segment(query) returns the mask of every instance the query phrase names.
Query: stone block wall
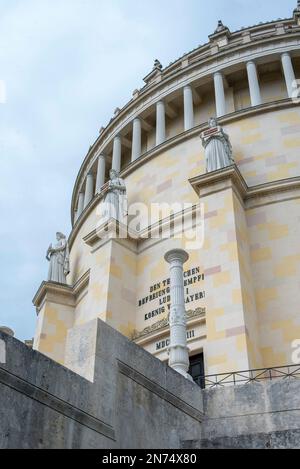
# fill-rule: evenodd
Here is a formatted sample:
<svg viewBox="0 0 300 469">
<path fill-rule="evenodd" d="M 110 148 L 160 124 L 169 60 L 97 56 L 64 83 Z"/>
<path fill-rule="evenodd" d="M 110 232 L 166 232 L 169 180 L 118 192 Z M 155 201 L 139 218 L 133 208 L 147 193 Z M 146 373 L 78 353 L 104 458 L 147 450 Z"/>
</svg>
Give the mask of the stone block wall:
<svg viewBox="0 0 300 469">
<path fill-rule="evenodd" d="M 220 449 L 300 449 L 300 380 L 292 377 L 272 381 L 256 382 L 242 386 L 222 387 L 218 389 L 209 389 L 204 391 L 203 396 L 205 418 L 202 425 L 202 438 L 198 441 L 183 442 L 184 448 Z"/>
<path fill-rule="evenodd" d="M 290 378 L 201 391 L 199 387 L 185 379 L 166 365 L 104 323 L 98 320 L 93 360 L 91 355 L 93 347 L 87 348 L 85 343 L 78 344 L 78 363 L 72 363 L 73 368 L 82 373 L 86 365 L 93 362 L 94 372 L 89 374 L 88 380 L 35 351 L 13 338 L 0 332 L 0 343 L 5 352 L 1 354 L 0 373 L 0 448 L 43 448 L 146 449 L 251 448 L 300 448 L 300 379 Z"/>
<path fill-rule="evenodd" d="M 101 321 L 98 321 L 95 355 L 94 382 L 89 381 L 67 369 L 38 352 L 29 349 L 26 345 L 0 332 L 0 341 L 5 343 L 6 363 L 0 363 L 0 448 L 65 448 L 69 449 L 82 448 L 120 449 L 125 448 L 179 448 L 182 440 L 197 439 L 201 431 L 202 409 L 202 396 L 199 388 Z"/>
</svg>

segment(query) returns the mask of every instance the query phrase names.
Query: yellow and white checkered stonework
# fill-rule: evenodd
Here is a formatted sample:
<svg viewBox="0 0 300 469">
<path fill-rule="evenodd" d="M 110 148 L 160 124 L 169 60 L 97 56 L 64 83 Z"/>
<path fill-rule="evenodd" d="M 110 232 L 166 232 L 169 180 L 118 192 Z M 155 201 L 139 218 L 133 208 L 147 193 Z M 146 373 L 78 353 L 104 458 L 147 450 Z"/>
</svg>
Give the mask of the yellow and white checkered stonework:
<svg viewBox="0 0 300 469">
<path fill-rule="evenodd" d="M 205 310 L 205 314 L 196 314 L 188 320 L 188 326 L 196 335 L 189 343 L 193 353 L 204 351 L 205 373 L 210 374 L 291 364 L 292 342 L 300 336 L 300 187 L 281 191 L 280 182 L 300 177 L 300 110 L 297 105 L 286 109 L 257 114 L 226 124 L 225 129 L 230 137 L 236 164 L 249 188 L 267 186 L 278 181 L 278 189 L 265 194 L 261 192 L 255 197 L 243 201 L 232 185 L 224 185 L 199 196 L 189 181 L 205 173 L 204 153 L 199 136 L 191 136 L 180 143 L 161 152 L 125 176 L 129 204 L 178 203 L 204 204 L 205 234 L 203 246 L 189 251 L 190 258 L 184 267 L 186 271 L 196 269 L 205 277 L 193 283 L 186 296 L 203 291 L 205 296 L 189 302 L 186 307 L 187 311 Z M 68 278 L 69 285 L 74 286 L 88 271 L 88 282 L 71 305 L 59 297 L 46 299 L 39 312 L 34 348 L 64 364 L 69 332 L 99 318 L 133 340 L 140 344 L 163 360 L 168 360 L 167 347 L 154 346 L 168 336 L 167 305 L 154 300 L 143 304 L 142 300 L 151 294 L 151 289 L 163 289 L 169 276 L 168 267 L 163 255 L 176 244 L 186 248 L 186 239 L 157 239 L 140 242 L 111 239 L 95 242 L 92 246 L 83 239 L 96 228 L 98 220 L 98 210 L 96 206 L 84 221 L 72 243 L 70 257 L 71 272 Z M 164 307 L 163 311 L 145 319 L 148 314 Z M 142 228 L 149 226 L 146 217 L 142 222 Z M 160 320 L 163 328 L 154 328 Z"/>
</svg>

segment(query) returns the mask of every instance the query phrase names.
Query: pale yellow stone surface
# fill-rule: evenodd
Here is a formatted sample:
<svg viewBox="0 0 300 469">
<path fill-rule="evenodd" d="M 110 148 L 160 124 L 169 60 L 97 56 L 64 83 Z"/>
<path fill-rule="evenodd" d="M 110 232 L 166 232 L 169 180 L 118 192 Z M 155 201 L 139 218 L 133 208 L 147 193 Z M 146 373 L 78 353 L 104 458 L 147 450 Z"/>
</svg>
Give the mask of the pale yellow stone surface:
<svg viewBox="0 0 300 469">
<path fill-rule="evenodd" d="M 272 258 L 272 252 L 270 248 L 260 248 L 262 249 L 257 249 L 252 251 L 251 254 L 251 258 L 252 262 L 259 262 L 269 260 Z"/>
<path fill-rule="evenodd" d="M 260 133 L 255 133 L 257 134 L 250 135 L 243 137 L 241 143 L 245 145 L 252 144 L 258 142 L 262 139 L 262 134 Z"/>
<path fill-rule="evenodd" d="M 206 214 L 213 214 L 205 220 L 205 238 L 202 248 L 188 251 L 191 257 L 185 269 L 199 267 L 202 273 L 208 271 L 204 281 L 197 282 L 189 288 L 191 294 L 205 291 L 205 298 L 187 303 L 187 309 L 206 308 L 206 325 L 193 344 L 193 352 L 204 351 L 207 374 L 286 364 L 291 361 L 291 342 L 300 336 L 299 306 L 300 302 L 300 257 L 299 250 L 300 228 L 300 199 L 291 200 L 285 193 L 277 203 L 270 198 L 258 201 L 260 206 L 250 209 L 242 207 L 230 188 L 210 195 L 203 200 Z M 168 266 L 164 260 L 164 254 L 174 246 L 186 247 L 185 240 L 161 240 L 143 247 L 129 249 L 113 240 L 93 252 L 82 239 L 95 229 L 99 220 L 99 208 L 95 208 L 78 232 L 70 253 L 71 269 L 68 281 L 72 286 L 90 270 L 89 283 L 73 310 L 66 311 L 59 305 L 47 304 L 38 319 L 36 341 L 37 349 L 63 363 L 65 338 L 69 328 L 100 318 L 127 336 L 151 326 L 168 316 L 168 303 L 160 303 L 160 298 L 140 304 L 142 300 L 150 296 L 152 288 L 164 289 L 163 282 L 169 278 Z M 250 187 L 300 175 L 299 137 L 292 127 L 300 124 L 300 108 L 257 115 L 225 125 L 225 130 L 230 136 L 235 157 L 241 172 Z M 130 203 L 143 203 L 148 207 L 153 203 L 176 203 L 180 202 L 199 203 L 199 198 L 187 180 L 205 172 L 204 153 L 199 136 L 194 136 L 158 155 L 125 178 Z M 281 95 L 276 79 L 268 95 L 265 87 L 263 93 L 267 98 Z M 145 316 L 153 312 L 154 316 L 146 320 Z M 143 227 L 148 226 L 148 220 L 143 219 Z M 164 312 L 154 313 L 161 308 L 165 308 Z"/>
</svg>

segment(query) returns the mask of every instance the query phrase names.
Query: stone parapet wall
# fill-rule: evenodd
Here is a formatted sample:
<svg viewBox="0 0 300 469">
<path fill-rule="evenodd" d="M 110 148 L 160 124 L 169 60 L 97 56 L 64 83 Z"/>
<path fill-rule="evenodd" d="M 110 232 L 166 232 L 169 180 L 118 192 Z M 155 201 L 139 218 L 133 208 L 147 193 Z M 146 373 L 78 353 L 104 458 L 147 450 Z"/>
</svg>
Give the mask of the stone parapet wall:
<svg viewBox="0 0 300 469">
<path fill-rule="evenodd" d="M 22 343 L 0 332 L 0 341 L 5 344 L 6 363 L 0 363 L 0 448 L 41 448 L 63 448 L 67 449 L 84 448 L 178 448 L 181 440 L 196 439 L 201 431 L 202 409 L 202 401 L 201 390 L 194 384 L 186 380 L 158 360 L 105 324 L 99 321 L 92 329 L 97 331 L 93 354 L 94 372 L 93 382 L 89 381 L 49 359 L 38 352 L 31 350 Z M 78 344 L 77 367 L 83 366 L 90 358 L 91 349 L 87 349 L 87 345 L 83 340 Z"/>
</svg>

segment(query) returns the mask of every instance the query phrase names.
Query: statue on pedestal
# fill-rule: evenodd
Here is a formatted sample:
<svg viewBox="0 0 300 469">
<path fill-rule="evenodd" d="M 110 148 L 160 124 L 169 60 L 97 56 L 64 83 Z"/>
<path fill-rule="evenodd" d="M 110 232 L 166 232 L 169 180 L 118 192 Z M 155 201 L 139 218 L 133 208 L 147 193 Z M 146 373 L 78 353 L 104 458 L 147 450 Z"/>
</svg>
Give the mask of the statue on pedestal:
<svg viewBox="0 0 300 469">
<path fill-rule="evenodd" d="M 218 125 L 217 119 L 212 117 L 209 121 L 209 129 L 201 134 L 202 145 L 205 149 L 206 169 L 207 173 L 221 169 L 234 164 L 234 161 L 232 153 L 232 148 L 229 137 L 224 131 L 222 127 Z"/>
<path fill-rule="evenodd" d="M 104 211 L 103 216 L 106 221 L 113 219 L 125 224 L 125 222 L 128 212 L 127 199 L 127 195 L 126 186 L 124 180 L 119 177 L 119 173 L 115 170 L 113 168 L 110 172 L 110 179 L 103 191 L 106 193 L 104 201 Z"/>
<path fill-rule="evenodd" d="M 46 259 L 50 262 L 48 276 L 48 281 L 57 282 L 57 283 L 66 284 L 66 277 L 70 271 L 69 268 L 69 249 L 67 240 L 65 235 L 57 231 L 56 236 L 57 242 L 54 246 L 50 245 L 47 251 Z"/>
</svg>

